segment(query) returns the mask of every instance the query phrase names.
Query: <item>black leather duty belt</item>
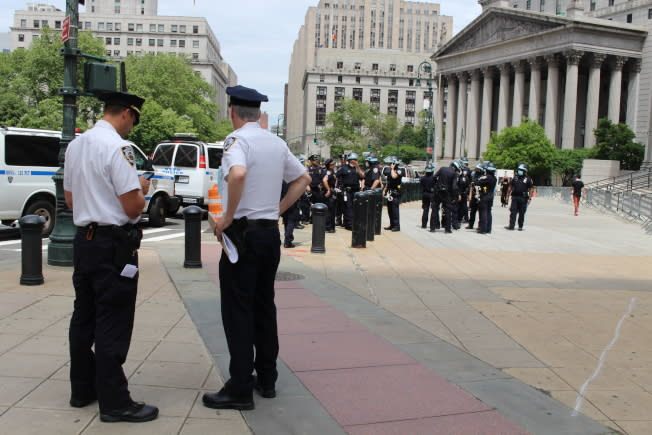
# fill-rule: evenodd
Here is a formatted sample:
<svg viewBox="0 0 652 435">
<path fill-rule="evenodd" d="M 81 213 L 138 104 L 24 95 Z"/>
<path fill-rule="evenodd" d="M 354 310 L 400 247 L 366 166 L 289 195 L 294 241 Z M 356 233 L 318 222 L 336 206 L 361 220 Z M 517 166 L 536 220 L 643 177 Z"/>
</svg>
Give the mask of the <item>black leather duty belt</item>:
<svg viewBox="0 0 652 435">
<path fill-rule="evenodd" d="M 269 219 L 247 219 L 246 231 L 254 231 L 258 230 L 267 229 L 278 228 L 278 221 Z"/>
</svg>

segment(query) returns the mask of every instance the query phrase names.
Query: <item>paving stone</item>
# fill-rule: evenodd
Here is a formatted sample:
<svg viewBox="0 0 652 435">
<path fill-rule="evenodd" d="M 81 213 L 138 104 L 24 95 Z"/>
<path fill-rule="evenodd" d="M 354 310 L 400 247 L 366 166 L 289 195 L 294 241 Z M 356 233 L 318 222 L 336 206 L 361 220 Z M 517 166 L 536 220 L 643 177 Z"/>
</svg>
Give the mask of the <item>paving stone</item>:
<svg viewBox="0 0 652 435">
<path fill-rule="evenodd" d="M 102 422 L 97 418 L 80 434 L 85 435 L 115 435 L 117 430 L 122 435 L 141 435 L 145 433 L 159 435 L 178 435 L 186 418 L 178 417 L 172 417 L 160 416 L 155 420 L 144 423 L 128 423 L 122 422 L 113 424 L 109 424 Z"/>
<path fill-rule="evenodd" d="M 0 377 L 0 406 L 12 406 L 24 397 L 31 391 L 35 389 L 42 381 L 41 379 L 12 377 Z"/>
<path fill-rule="evenodd" d="M 211 365 L 207 363 L 203 364 L 191 363 L 163 362 L 155 361 L 145 361 L 130 378 L 129 382 L 133 385 L 141 385 L 171 387 L 188 388 L 193 388 L 200 389 L 210 370 Z"/>
<path fill-rule="evenodd" d="M 252 433 L 246 423 L 242 420 L 238 421 L 234 420 L 221 420 L 192 418 L 188 418 L 185 422 L 179 435 L 203 435 L 211 433 L 223 433 L 231 435 L 247 435 Z"/>
<path fill-rule="evenodd" d="M 2 375 L 16 377 L 47 378 L 61 368 L 67 362 L 68 358 L 48 355 L 41 355 L 33 354 L 27 357 L 23 354 L 11 351 L 0 356 L 0 372 Z M 25 364 L 28 358 L 30 364 Z"/>
<path fill-rule="evenodd" d="M 163 361 L 187 363 L 210 364 L 210 359 L 205 347 L 203 344 L 179 343 L 161 342 L 148 357 L 148 361 Z"/>
<path fill-rule="evenodd" d="M 133 399 L 139 401 L 159 407 L 159 415 L 171 417 L 185 417 L 189 414 L 192 407 L 198 394 L 197 390 L 193 389 L 158 387 L 139 385 L 134 384 L 129 387 L 130 392 Z"/>
<path fill-rule="evenodd" d="M 22 408 L 11 408 L 0 417 L 0 425 L 4 433 L 10 434 L 33 435 L 67 435 L 80 433 L 95 416 L 90 414 L 82 416 L 79 412 L 67 410 L 32 409 Z"/>
</svg>

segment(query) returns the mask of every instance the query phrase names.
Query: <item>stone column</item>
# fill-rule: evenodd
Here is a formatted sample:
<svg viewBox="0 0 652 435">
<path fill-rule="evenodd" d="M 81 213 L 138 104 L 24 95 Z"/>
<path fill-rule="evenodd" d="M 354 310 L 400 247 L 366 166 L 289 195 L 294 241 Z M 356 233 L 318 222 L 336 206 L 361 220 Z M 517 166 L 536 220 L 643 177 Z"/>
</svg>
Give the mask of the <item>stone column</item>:
<svg viewBox="0 0 652 435">
<path fill-rule="evenodd" d="M 586 114 L 585 129 L 584 148 L 592 148 L 595 144 L 595 140 L 594 129 L 597 128 L 598 120 L 599 97 L 600 93 L 601 67 L 607 55 L 594 53 L 590 65 Z"/>
<path fill-rule="evenodd" d="M 493 108 L 493 91 L 494 69 L 491 67 L 483 67 L 482 71 L 484 78 L 483 87 L 482 106 L 481 115 L 480 113 L 481 121 L 480 148 L 480 157 L 486 150 L 490 138 L 492 122 Z"/>
<path fill-rule="evenodd" d="M 444 146 L 443 124 L 444 114 L 444 81 L 440 75 L 438 79 L 437 95 L 436 106 L 436 118 L 435 122 L 436 127 L 434 143 L 435 160 L 441 157 L 442 153 L 441 152 Z"/>
<path fill-rule="evenodd" d="M 467 106 L 468 94 L 468 75 L 465 71 L 457 74 L 458 82 L 458 106 L 456 124 L 456 137 L 453 158 L 462 156 L 465 147 L 467 131 L 465 131 L 466 125 Z"/>
<path fill-rule="evenodd" d="M 556 54 L 544 56 L 548 66 L 548 75 L 546 95 L 545 122 L 545 130 L 546 134 L 553 144 L 556 144 L 558 115 L 558 99 L 557 101 L 559 90 L 559 75 L 558 58 Z"/>
<path fill-rule="evenodd" d="M 614 60 L 614 64 L 612 70 L 610 84 L 608 118 L 615 124 L 619 123 L 621 98 L 622 76 L 622 68 L 627 59 L 626 57 L 616 56 Z"/>
<path fill-rule="evenodd" d="M 563 126 L 562 135 L 563 133 L 562 146 L 563 149 L 573 149 L 575 146 L 575 141 L 577 109 L 578 77 L 579 62 L 584 52 L 574 50 L 570 50 L 564 53 L 567 64 L 566 83 L 565 92 Z"/>
<path fill-rule="evenodd" d="M 456 130 L 457 100 L 458 93 L 457 90 L 457 83 L 454 75 L 448 75 L 448 102 L 447 119 L 445 137 L 445 149 L 444 158 L 453 158 Z"/>
<path fill-rule="evenodd" d="M 512 121 L 511 126 L 518 126 L 522 123 L 525 89 L 525 66 L 523 62 L 519 61 L 511 62 L 515 73 L 515 81 L 513 101 Z"/>
<path fill-rule="evenodd" d="M 471 87 L 470 100 L 467 115 L 467 133 L 466 140 L 467 156 L 471 159 L 477 159 L 479 150 L 478 141 L 479 117 L 480 93 L 480 81 L 481 75 L 479 70 L 473 70 L 471 74 Z"/>
<path fill-rule="evenodd" d="M 507 126 L 508 120 L 509 99 L 510 91 L 510 68 L 509 64 L 502 64 L 498 66 L 500 73 L 500 88 L 499 93 L 498 116 L 498 121 L 497 130 L 499 133 Z"/>
<path fill-rule="evenodd" d="M 637 125 L 638 115 L 640 76 L 642 59 L 633 59 L 631 62 L 631 69 L 629 73 L 628 95 L 627 106 L 627 115 L 626 122 L 632 131 L 637 132 Z"/>
<path fill-rule="evenodd" d="M 528 118 L 538 123 L 539 121 L 539 117 L 541 98 L 541 66 L 542 64 L 539 58 L 535 57 L 528 59 L 531 69 L 530 89 Z"/>
</svg>

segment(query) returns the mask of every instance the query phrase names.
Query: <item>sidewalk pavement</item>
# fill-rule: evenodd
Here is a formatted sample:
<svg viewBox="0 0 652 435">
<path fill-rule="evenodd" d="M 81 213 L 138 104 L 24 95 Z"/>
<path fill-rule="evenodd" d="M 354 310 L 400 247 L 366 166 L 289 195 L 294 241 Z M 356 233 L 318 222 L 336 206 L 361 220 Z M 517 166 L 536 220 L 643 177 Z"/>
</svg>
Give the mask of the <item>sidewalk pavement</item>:
<svg viewBox="0 0 652 435">
<path fill-rule="evenodd" d="M 245 412 L 207 410 L 201 404 L 201 393 L 218 389 L 228 373 L 228 355 L 220 322 L 216 264 L 220 247 L 209 233 L 203 235 L 202 253 L 203 269 L 182 269 L 184 241 L 169 241 L 141 250 L 141 275 L 133 343 L 126 366 L 133 397 L 160 406 L 161 416 L 157 421 L 138 425 L 99 423 L 96 404 L 80 411 L 68 407 L 67 324 L 74 301 L 69 269 L 44 267 L 45 286 L 19 287 L 20 261 L 0 263 L 0 425 L 11 433 L 119 433 L 201 434 L 208 433 L 321 434 L 454 434 L 557 434 L 652 433 L 652 419 L 648 412 L 652 389 L 652 344 L 650 243 L 640 227 L 587 209 L 574 218 L 567 203 L 536 199 L 528 212 L 524 233 L 505 231 L 506 209 L 494 208 L 494 233 L 485 237 L 464 229 L 451 235 L 421 230 L 419 203 L 402 205 L 402 232 L 379 235 L 363 249 L 350 249 L 351 233 L 342 229 L 326 237 L 327 254 L 310 254 L 310 226 L 295 234 L 301 246 L 284 251 L 277 284 L 281 349 L 277 399 L 256 398 L 256 410 Z"/>
</svg>

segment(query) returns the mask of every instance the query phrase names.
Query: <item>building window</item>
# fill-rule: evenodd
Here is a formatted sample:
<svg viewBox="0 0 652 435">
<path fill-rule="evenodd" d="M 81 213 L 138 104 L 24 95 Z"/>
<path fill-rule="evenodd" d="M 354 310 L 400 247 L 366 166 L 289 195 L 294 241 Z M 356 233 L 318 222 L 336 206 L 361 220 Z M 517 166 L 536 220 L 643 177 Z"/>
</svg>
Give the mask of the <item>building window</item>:
<svg viewBox="0 0 652 435">
<path fill-rule="evenodd" d="M 136 31 L 139 32 L 143 32 L 143 24 L 136 24 Z"/>
<path fill-rule="evenodd" d="M 33 22 L 33 26 L 34 28 L 38 28 L 40 27 L 40 23 L 39 20 L 34 20 Z"/>
<path fill-rule="evenodd" d="M 361 68 L 361 64 L 360 62 L 356 62 L 354 65 L 354 69 L 356 70 L 360 70 Z"/>
<path fill-rule="evenodd" d="M 355 80 L 357 84 L 361 83 L 361 78 L 360 76 L 356 76 Z"/>
<path fill-rule="evenodd" d="M 120 56 L 120 50 L 114 50 L 113 55 L 113 56 L 118 57 Z"/>
<path fill-rule="evenodd" d="M 377 63 L 373 63 L 372 66 L 372 71 L 378 71 L 378 69 L 379 65 Z"/>
<path fill-rule="evenodd" d="M 338 75 L 338 83 L 342 83 L 343 81 L 343 77 L 342 75 Z"/>
<path fill-rule="evenodd" d="M 379 82 L 379 80 L 377 76 L 376 76 L 374 77 L 373 78 L 373 82 L 376 86 Z"/>
<path fill-rule="evenodd" d="M 353 88 L 353 99 L 357 101 L 362 101 L 363 88 Z"/>
<path fill-rule="evenodd" d="M 652 19 L 652 9 L 648 9 L 648 19 Z"/>
<path fill-rule="evenodd" d="M 343 63 L 342 61 L 338 61 L 337 64 L 337 69 L 342 69 L 343 67 Z M 651 10 L 652 12 L 652 9 Z"/>
<path fill-rule="evenodd" d="M 134 38 L 127 38 L 127 45 L 129 46 L 133 46 L 134 44 Z"/>
<path fill-rule="evenodd" d="M 136 41 L 136 46 L 142 46 L 142 38 L 136 38 L 135 43 Z"/>
<path fill-rule="evenodd" d="M 21 19 L 20 23 L 20 27 L 22 28 L 26 28 L 27 26 L 27 20 L 25 19 Z"/>
<path fill-rule="evenodd" d="M 414 79 L 409 79 L 409 85 L 410 87 L 414 86 Z"/>
<path fill-rule="evenodd" d="M 194 60 L 198 60 L 199 58 L 199 53 L 192 53 L 192 59 Z"/>
<path fill-rule="evenodd" d="M 44 27 L 48 27 L 48 20 L 42 20 L 41 22 L 41 26 Z"/>
<path fill-rule="evenodd" d="M 197 25 L 193 25 L 193 34 L 198 34 L 199 32 L 199 26 Z"/>
<path fill-rule="evenodd" d="M 531 10 L 531 0 L 527 0 L 526 3 L 526 10 Z"/>
<path fill-rule="evenodd" d="M 390 64 L 389 69 L 390 72 L 395 72 L 396 70 L 396 64 Z"/>
<path fill-rule="evenodd" d="M 171 41 L 170 39 L 170 47 L 176 47 L 177 45 L 177 41 L 176 39 L 172 39 Z"/>
<path fill-rule="evenodd" d="M 185 40 L 179 40 L 179 47 L 181 48 L 185 48 Z"/>
<path fill-rule="evenodd" d="M 628 23 L 632 23 L 633 15 L 630 13 L 631 14 L 627 14 L 626 18 L 626 22 Z"/>
<path fill-rule="evenodd" d="M 18 34 L 18 41 L 20 42 L 24 42 L 25 37 L 24 36 L 26 35 L 22 34 Z"/>
<path fill-rule="evenodd" d="M 345 96 L 345 88 L 343 87 L 335 87 L 335 93 L 334 98 L 335 102 L 334 105 L 334 109 L 337 110 L 341 107 L 341 103 Z"/>
<path fill-rule="evenodd" d="M 326 111 L 327 87 L 323 86 L 317 86 L 316 105 L 316 116 L 315 121 L 317 126 L 325 126 Z"/>
<path fill-rule="evenodd" d="M 171 32 L 175 33 L 178 32 L 178 25 L 173 24 L 172 26 L 171 24 Z"/>
<path fill-rule="evenodd" d="M 103 22 L 99 22 L 98 25 L 98 31 L 104 31 L 105 27 L 105 24 Z"/>
<path fill-rule="evenodd" d="M 193 48 L 199 48 L 199 40 L 193 40 Z"/>
<path fill-rule="evenodd" d="M 186 25 L 180 25 L 179 28 L 179 32 L 182 33 L 186 33 Z"/>
<path fill-rule="evenodd" d="M 105 39 L 105 45 L 111 45 L 112 41 L 112 38 L 108 37 L 106 38 Z"/>
<path fill-rule="evenodd" d="M 149 46 L 151 47 L 155 46 L 156 42 L 156 40 L 154 39 L 149 39 Z"/>
<path fill-rule="evenodd" d="M 413 65 L 407 65 L 407 72 L 411 73 L 414 72 L 414 68 Z"/>
<path fill-rule="evenodd" d="M 121 31 L 121 23 L 115 23 L 115 30 L 117 31 Z"/>
<path fill-rule="evenodd" d="M 371 89 L 370 94 L 370 104 L 377 110 L 381 109 L 380 108 L 380 96 L 381 90 L 379 89 Z"/>
<path fill-rule="evenodd" d="M 133 31 L 135 30 L 135 26 L 134 23 L 129 23 L 128 26 L 128 31 Z"/>
<path fill-rule="evenodd" d="M 120 39 L 121 38 L 118 37 L 114 38 L 114 42 L 113 40 L 114 45 L 120 45 Z"/>
<path fill-rule="evenodd" d="M 540 9 L 539 7 L 540 12 L 544 12 L 545 10 L 545 0 L 540 0 Z"/>
<path fill-rule="evenodd" d="M 320 74 L 319 79 L 319 81 L 323 83 L 324 81 L 325 83 L 325 76 L 324 74 Z"/>
<path fill-rule="evenodd" d="M 90 22 L 85 22 L 84 25 L 84 29 L 87 30 L 91 30 L 92 26 L 92 23 Z"/>
<path fill-rule="evenodd" d="M 150 32 L 156 32 L 156 24 L 150 24 L 149 29 Z"/>
<path fill-rule="evenodd" d="M 392 77 L 394 78 L 391 78 L 391 84 L 392 86 L 396 85 L 396 78 Z"/>
<path fill-rule="evenodd" d="M 55 29 L 61 29 L 61 23 L 62 25 L 61 21 L 57 20 L 56 22 L 55 20 Z"/>
<path fill-rule="evenodd" d="M 107 23 L 106 22 L 106 27 L 107 31 L 113 31 L 113 23 L 109 23 L 111 22 Z"/>
<path fill-rule="evenodd" d="M 158 47 L 162 47 L 164 44 L 163 39 L 157 39 L 157 45 Z"/>
<path fill-rule="evenodd" d="M 158 32 L 160 33 L 164 33 L 165 29 L 164 31 L 164 24 L 158 24 Z"/>
<path fill-rule="evenodd" d="M 608 3 L 609 6 L 614 6 L 614 0 L 609 0 Z"/>
</svg>

